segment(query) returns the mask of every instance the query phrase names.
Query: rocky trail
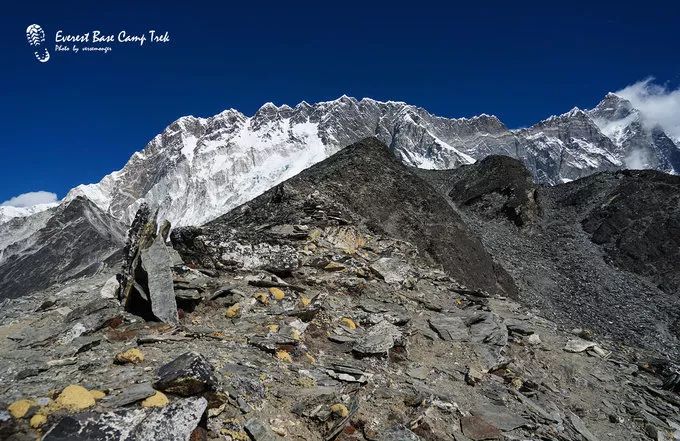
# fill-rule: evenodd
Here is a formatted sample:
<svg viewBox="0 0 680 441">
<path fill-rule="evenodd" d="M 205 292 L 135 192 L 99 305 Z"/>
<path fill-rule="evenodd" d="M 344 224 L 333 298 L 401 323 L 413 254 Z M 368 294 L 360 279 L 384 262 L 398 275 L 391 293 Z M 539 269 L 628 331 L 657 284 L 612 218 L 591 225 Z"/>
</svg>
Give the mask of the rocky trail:
<svg viewBox="0 0 680 441">
<path fill-rule="evenodd" d="M 491 258 L 444 197 L 398 162 L 375 140 L 349 147 L 363 150 L 362 167 L 347 162 L 356 152 L 344 151 L 207 225 L 172 229 L 142 205 L 128 234 L 121 271 L 101 272 L 2 303 L 0 313 L 0 415 L 0 439 L 17 440 L 394 440 L 680 440 L 680 376 L 655 354 L 544 318 L 540 311 L 520 304 L 513 279 Z M 446 232 L 443 246 L 427 235 Z"/>
</svg>

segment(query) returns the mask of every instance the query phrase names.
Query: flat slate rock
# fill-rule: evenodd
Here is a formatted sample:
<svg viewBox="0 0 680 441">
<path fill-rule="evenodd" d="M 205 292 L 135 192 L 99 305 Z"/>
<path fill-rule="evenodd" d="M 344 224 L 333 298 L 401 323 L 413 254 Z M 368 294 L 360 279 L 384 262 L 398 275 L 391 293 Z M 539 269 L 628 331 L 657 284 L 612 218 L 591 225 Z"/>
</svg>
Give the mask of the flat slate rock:
<svg viewBox="0 0 680 441">
<path fill-rule="evenodd" d="M 358 353 L 367 355 L 378 354 L 385 354 L 395 345 L 395 341 L 399 339 L 402 335 L 401 331 L 394 325 L 386 321 L 382 321 L 368 329 L 365 334 L 360 337 L 353 346 L 353 351 Z"/>
<path fill-rule="evenodd" d="M 377 260 L 371 265 L 371 269 L 382 277 L 385 282 L 391 284 L 397 284 L 403 282 L 412 270 L 406 263 L 399 259 L 390 257 L 384 257 Z"/>
<path fill-rule="evenodd" d="M 162 409 L 139 409 L 121 410 L 105 413 L 87 412 L 61 418 L 45 435 L 42 441 L 143 441 L 166 440 L 188 441 L 192 433 L 199 423 L 207 406 L 207 401 L 204 397 L 177 400 Z"/>
<path fill-rule="evenodd" d="M 464 435 L 474 441 L 500 440 L 502 436 L 500 429 L 494 426 L 482 418 L 475 415 L 461 418 L 461 429 Z"/>
<path fill-rule="evenodd" d="M 470 339 L 469 331 L 462 317 L 457 317 L 437 316 L 429 319 L 429 324 L 432 329 L 437 332 L 437 333 L 442 340 L 449 341 L 466 341 Z"/>
<path fill-rule="evenodd" d="M 109 407 L 116 408 L 128 405 L 142 400 L 155 394 L 156 392 L 150 383 L 141 383 L 130 386 L 117 395 L 105 399 L 104 404 Z"/>
<path fill-rule="evenodd" d="M 489 405 L 471 411 L 473 415 L 478 416 L 482 418 L 503 431 L 510 431 L 526 425 L 530 423 L 529 421 L 522 417 L 511 413 L 507 408 L 500 406 Z"/>
<path fill-rule="evenodd" d="M 267 426 L 259 420 L 254 418 L 250 418 L 245 424 L 245 429 L 249 436 L 255 441 L 278 441 L 279 437 Z"/>
</svg>

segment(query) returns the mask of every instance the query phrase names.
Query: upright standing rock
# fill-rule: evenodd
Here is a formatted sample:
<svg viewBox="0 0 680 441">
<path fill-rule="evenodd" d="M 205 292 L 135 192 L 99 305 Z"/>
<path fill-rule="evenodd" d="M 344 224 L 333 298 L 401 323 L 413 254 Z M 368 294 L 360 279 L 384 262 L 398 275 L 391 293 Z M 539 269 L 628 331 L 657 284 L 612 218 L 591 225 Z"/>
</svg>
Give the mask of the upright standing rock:
<svg viewBox="0 0 680 441">
<path fill-rule="evenodd" d="M 146 272 L 147 276 L 148 291 L 151 309 L 154 316 L 160 320 L 167 323 L 178 323 L 178 319 L 177 306 L 174 291 L 171 267 L 171 258 L 161 236 L 157 236 L 150 247 L 141 251 L 141 261 L 142 269 Z"/>
<path fill-rule="evenodd" d="M 120 296 L 126 310 L 150 320 L 155 319 L 176 325 L 179 321 L 174 291 L 171 267 L 172 261 L 164 240 L 171 226 L 167 221 L 163 223 L 161 234 L 157 234 L 156 214 L 152 215 L 147 204 L 142 204 L 137 213 L 128 234 L 128 239 L 124 250 L 125 260 L 122 273 L 118 277 L 121 285 Z"/>
</svg>

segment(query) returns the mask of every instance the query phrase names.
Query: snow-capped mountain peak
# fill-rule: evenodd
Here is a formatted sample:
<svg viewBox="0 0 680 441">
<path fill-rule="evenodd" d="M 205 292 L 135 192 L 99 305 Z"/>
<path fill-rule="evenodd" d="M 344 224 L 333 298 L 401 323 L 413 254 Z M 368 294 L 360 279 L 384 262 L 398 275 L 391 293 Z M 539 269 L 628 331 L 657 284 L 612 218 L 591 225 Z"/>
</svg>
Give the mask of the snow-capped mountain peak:
<svg viewBox="0 0 680 441">
<path fill-rule="evenodd" d="M 311 104 L 303 101 L 294 106 L 265 103 L 250 117 L 233 108 L 209 117 L 182 116 L 152 139 L 143 150 L 134 154 L 123 168 L 104 177 L 99 183 L 78 186 L 69 192 L 65 201 L 84 196 L 114 217 L 128 222 L 140 204 L 145 201 L 159 208 L 160 216 L 168 219 L 175 225 L 200 224 L 220 215 L 336 152 L 345 146 L 373 135 L 388 145 L 395 155 L 408 165 L 423 168 L 445 169 L 472 163 L 491 154 L 503 154 L 522 159 L 539 182 L 551 184 L 575 179 L 597 171 L 614 169 L 633 165 L 630 156 L 643 152 L 642 166 L 674 172 L 680 164 L 678 148 L 661 130 L 646 128 L 629 102 L 614 94 L 608 94 L 595 109 L 587 111 L 575 108 L 563 114 L 551 117 L 529 128 L 510 131 L 496 116 L 484 114 L 468 118 L 446 118 L 433 115 L 422 108 L 399 101 L 379 101 L 369 98 L 358 99 L 344 95 L 334 100 Z"/>
</svg>

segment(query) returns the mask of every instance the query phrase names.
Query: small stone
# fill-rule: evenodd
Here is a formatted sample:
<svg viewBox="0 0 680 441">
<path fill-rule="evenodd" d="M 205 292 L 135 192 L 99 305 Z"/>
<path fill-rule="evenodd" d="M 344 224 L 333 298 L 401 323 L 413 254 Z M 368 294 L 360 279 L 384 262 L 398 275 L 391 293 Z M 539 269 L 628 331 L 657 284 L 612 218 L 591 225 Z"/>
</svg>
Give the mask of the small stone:
<svg viewBox="0 0 680 441">
<path fill-rule="evenodd" d="M 274 299 L 278 301 L 280 301 L 284 299 L 285 295 L 284 291 L 279 288 L 273 287 L 272 287 L 268 289 Z"/>
<path fill-rule="evenodd" d="M 145 408 L 151 408 L 164 407 L 169 404 L 169 400 L 165 394 L 159 391 L 158 390 L 155 394 L 147 398 L 141 402 L 141 406 Z"/>
<path fill-rule="evenodd" d="M 115 275 L 107 279 L 107 280 L 100 290 L 100 294 L 102 298 L 108 299 L 112 299 L 116 298 L 119 287 L 119 283 Z"/>
<path fill-rule="evenodd" d="M 278 435 L 274 434 L 269 427 L 268 427 L 263 423 L 255 418 L 251 418 L 246 422 L 244 426 L 246 431 L 250 437 L 253 441 L 275 441 L 278 439 Z"/>
<path fill-rule="evenodd" d="M 412 271 L 411 267 L 397 258 L 385 257 L 377 260 L 371 265 L 371 269 L 376 273 L 382 277 L 385 282 L 391 284 L 400 283 L 404 281 Z"/>
<path fill-rule="evenodd" d="M 288 363 L 292 363 L 292 359 L 290 354 L 286 351 L 284 350 L 280 350 L 276 352 L 276 358 L 280 360 Z"/>
<path fill-rule="evenodd" d="M 659 431 L 655 426 L 651 424 L 647 424 L 645 427 L 645 432 L 651 439 L 656 440 L 660 439 L 659 436 Z"/>
<path fill-rule="evenodd" d="M 467 370 L 465 377 L 465 381 L 470 385 L 473 386 L 480 382 L 483 379 L 484 373 L 479 370 L 475 368 L 468 368 L 468 372 Z"/>
<path fill-rule="evenodd" d="M 461 425 L 461 429 L 464 435 L 474 441 L 493 440 L 497 440 L 501 438 L 502 434 L 498 428 L 492 425 L 479 416 L 470 416 L 466 417 L 462 417 L 460 421 Z"/>
<path fill-rule="evenodd" d="M 540 345 L 542 343 L 538 334 L 532 334 L 528 336 L 527 335 L 526 340 L 527 344 L 534 346 Z"/>
<path fill-rule="evenodd" d="M 596 345 L 596 343 L 578 338 L 570 339 L 567 343 L 564 348 L 565 351 L 575 353 L 579 353 L 585 351 L 590 348 Z"/>
<path fill-rule="evenodd" d="M 95 405 L 95 400 L 91 393 L 85 388 L 79 385 L 69 385 L 63 390 L 55 400 L 57 405 L 62 408 L 73 411 L 79 411 L 91 407 Z"/>
<path fill-rule="evenodd" d="M 25 399 L 21 399 L 16 401 L 9 405 L 7 409 L 12 416 L 17 419 L 23 418 L 27 413 L 30 408 L 33 404 L 32 400 Z"/>
<path fill-rule="evenodd" d="M 341 326 L 342 325 L 351 330 L 355 330 L 357 327 L 356 323 L 350 318 L 346 317 L 344 317 L 340 319 Z"/>
<path fill-rule="evenodd" d="M 217 380 L 214 374 L 212 365 L 201 355 L 195 352 L 189 352 L 179 356 L 174 360 L 161 367 L 158 372 L 158 378 L 153 388 L 166 392 L 186 397 L 209 391 L 215 390 L 217 384 Z"/>
<path fill-rule="evenodd" d="M 325 267 L 324 265 L 324 270 L 329 271 L 341 271 L 345 269 L 345 265 L 342 264 L 337 262 L 331 261 Z"/>
<path fill-rule="evenodd" d="M 139 348 L 131 348 L 126 351 L 116 354 L 114 360 L 115 364 L 127 364 L 129 363 L 136 364 L 140 363 L 144 361 L 144 355 Z"/>
<path fill-rule="evenodd" d="M 47 422 L 47 418 L 45 415 L 41 414 L 37 414 L 33 416 L 32 416 L 29 422 L 30 426 L 35 429 L 39 428 Z"/>
<path fill-rule="evenodd" d="M 386 354 L 395 344 L 396 341 L 401 338 L 402 334 L 400 330 L 394 325 L 386 321 L 382 321 L 367 330 L 356 342 L 353 346 L 352 350 L 360 354 L 369 355 Z"/>
<path fill-rule="evenodd" d="M 110 396 L 105 402 L 108 406 L 113 408 L 120 407 L 139 401 L 151 396 L 156 392 L 152 387 L 150 383 L 141 383 L 132 385 L 115 396 Z"/>
<path fill-rule="evenodd" d="M 336 415 L 342 418 L 346 418 L 349 414 L 349 410 L 344 404 L 338 403 L 330 406 L 330 411 Z"/>
<path fill-rule="evenodd" d="M 236 303 L 235 304 L 227 308 L 225 315 L 227 318 L 235 318 L 239 316 L 240 316 L 241 309 L 240 304 Z"/>
</svg>

